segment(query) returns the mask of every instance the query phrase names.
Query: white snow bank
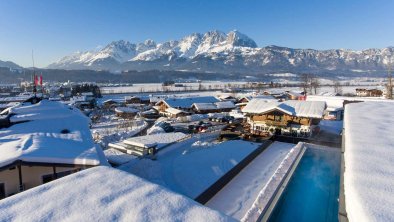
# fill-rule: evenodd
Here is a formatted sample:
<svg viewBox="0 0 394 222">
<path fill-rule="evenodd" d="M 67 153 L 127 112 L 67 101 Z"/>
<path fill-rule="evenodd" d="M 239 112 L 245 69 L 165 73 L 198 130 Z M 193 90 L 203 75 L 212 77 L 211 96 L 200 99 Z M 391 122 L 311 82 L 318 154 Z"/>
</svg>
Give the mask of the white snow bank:
<svg viewBox="0 0 394 222">
<path fill-rule="evenodd" d="M 283 160 L 273 175 L 260 192 L 254 202 L 252 206 L 240 221 L 256 221 L 275 193 L 275 192 L 291 167 L 301 150 L 304 145 L 305 144 L 301 142 L 294 146 Z"/>
<path fill-rule="evenodd" d="M 289 152 L 295 145 L 289 143 L 275 142 L 271 145 L 258 156 L 235 177 L 206 204 L 206 206 L 224 213 L 236 219 L 241 220 L 252 206 L 259 193 L 265 186 L 276 171 Z"/>
<path fill-rule="evenodd" d="M 122 171 L 108 167 L 101 166 L 85 170 L 34 188 L 0 201 L 0 221 L 232 221 L 234 220 L 220 213 L 203 206 L 186 197 L 172 192 L 164 188 Z"/>
<path fill-rule="evenodd" d="M 58 102 L 44 100 L 39 103 L 33 105 L 29 104 L 23 104 L 10 108 L 9 112 L 13 114 L 10 121 L 16 123 L 10 127 L 1 129 L 0 134 L 0 166 L 5 166 L 19 160 L 29 162 L 69 164 L 94 165 L 98 165 L 103 161 L 99 158 L 104 154 L 102 150 L 94 144 L 89 128 L 90 120 L 79 111 Z M 21 121 L 26 121 L 28 122 L 17 123 Z"/>
<path fill-rule="evenodd" d="M 394 215 L 393 211 L 394 201 L 394 131 L 394 103 L 378 102 L 364 102 L 346 105 L 344 126 L 345 130 L 345 151 L 344 155 L 345 159 L 344 188 L 345 193 L 346 209 L 349 221 L 394 221 Z"/>
</svg>

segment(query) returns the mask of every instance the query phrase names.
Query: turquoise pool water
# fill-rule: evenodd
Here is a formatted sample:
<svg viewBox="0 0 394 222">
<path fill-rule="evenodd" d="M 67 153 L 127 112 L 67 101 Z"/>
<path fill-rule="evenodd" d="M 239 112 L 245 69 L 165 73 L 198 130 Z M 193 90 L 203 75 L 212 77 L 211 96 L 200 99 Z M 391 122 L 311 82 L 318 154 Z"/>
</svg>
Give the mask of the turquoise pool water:
<svg viewBox="0 0 394 222">
<path fill-rule="evenodd" d="M 285 190 L 279 200 L 268 221 L 302 221 L 325 222 L 338 221 L 338 204 L 340 180 L 340 149 L 325 149 L 307 148 Z"/>
</svg>

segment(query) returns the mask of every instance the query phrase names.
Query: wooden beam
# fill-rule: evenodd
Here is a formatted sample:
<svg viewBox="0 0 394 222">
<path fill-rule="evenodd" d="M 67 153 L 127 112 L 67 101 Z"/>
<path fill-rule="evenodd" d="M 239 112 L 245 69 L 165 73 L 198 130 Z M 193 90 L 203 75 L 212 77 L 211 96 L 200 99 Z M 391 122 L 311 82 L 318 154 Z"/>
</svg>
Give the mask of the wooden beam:
<svg viewBox="0 0 394 222">
<path fill-rule="evenodd" d="M 57 179 L 56 166 L 53 166 L 53 178 L 56 179 Z"/>
<path fill-rule="evenodd" d="M 22 172 L 21 168 L 21 164 L 19 163 L 17 166 L 18 170 L 19 180 L 19 190 L 20 192 L 22 187 L 23 187 Z"/>
</svg>

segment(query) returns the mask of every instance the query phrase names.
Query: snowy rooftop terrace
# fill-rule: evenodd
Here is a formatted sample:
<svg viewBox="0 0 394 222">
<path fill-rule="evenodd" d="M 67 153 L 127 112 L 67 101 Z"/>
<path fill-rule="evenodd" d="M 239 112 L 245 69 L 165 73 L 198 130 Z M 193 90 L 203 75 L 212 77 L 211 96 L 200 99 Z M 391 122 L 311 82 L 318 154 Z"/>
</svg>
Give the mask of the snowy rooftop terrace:
<svg viewBox="0 0 394 222">
<path fill-rule="evenodd" d="M 82 171 L 74 174 L 40 186 L 10 197 L 0 201 L 0 221 L 234 221 L 233 219 L 199 204 L 188 198 L 170 191 L 163 187 L 149 182 L 131 174 L 112 168 L 104 166 L 99 166 Z"/>
<path fill-rule="evenodd" d="M 361 102 L 346 105 L 344 127 L 345 131 L 345 151 L 344 155 L 345 161 L 344 184 L 344 190 L 347 214 L 349 221 L 394 221 L 394 215 L 393 211 L 394 201 L 394 128 L 394 103 L 380 102 Z"/>
<path fill-rule="evenodd" d="M 168 144 L 178 141 L 187 137 L 188 135 L 185 134 L 180 132 L 174 132 L 172 133 L 161 133 L 143 136 L 135 137 L 130 138 L 123 141 L 123 143 L 130 145 L 141 147 L 147 147 L 145 148 L 152 147 L 156 145 L 157 145 L 158 150 L 159 149 Z"/>
<path fill-rule="evenodd" d="M 77 109 L 74 109 L 58 102 L 48 101 L 44 100 L 36 104 L 21 104 L 4 111 L 11 114 L 10 121 L 15 124 L 7 128 L 0 129 L 0 167 L 4 167 L 17 161 L 47 163 L 82 165 L 98 165 L 104 162 L 104 156 L 102 150 L 94 144 L 88 125 L 90 120 Z"/>
</svg>

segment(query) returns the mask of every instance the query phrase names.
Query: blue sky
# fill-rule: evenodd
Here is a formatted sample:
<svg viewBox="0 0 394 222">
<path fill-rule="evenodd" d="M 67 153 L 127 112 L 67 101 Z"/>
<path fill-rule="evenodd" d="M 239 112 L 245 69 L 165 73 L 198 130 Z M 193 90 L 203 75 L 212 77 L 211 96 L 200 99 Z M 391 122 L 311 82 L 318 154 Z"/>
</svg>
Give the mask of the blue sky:
<svg viewBox="0 0 394 222">
<path fill-rule="evenodd" d="M 11 60 L 23 66 L 31 66 L 31 50 L 34 50 L 36 66 L 43 67 L 73 52 L 93 49 L 100 45 L 105 45 L 112 41 L 122 39 L 134 42 L 141 42 L 148 38 L 160 42 L 172 39 L 177 39 L 194 32 L 204 32 L 216 29 L 226 32 L 236 29 L 254 39 L 260 47 L 268 45 L 277 45 L 298 48 L 328 49 L 337 48 L 362 49 L 376 47 L 380 48 L 394 45 L 394 0 L 352 0 L 322 0 L 318 1 L 306 0 L 241 0 L 237 1 L 229 0 L 137 0 L 133 1 L 111 0 L 0 0 L 0 60 Z"/>
</svg>

